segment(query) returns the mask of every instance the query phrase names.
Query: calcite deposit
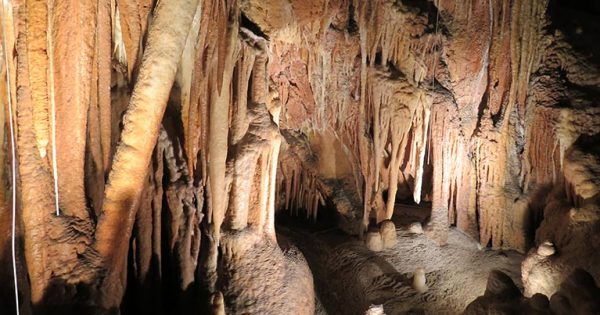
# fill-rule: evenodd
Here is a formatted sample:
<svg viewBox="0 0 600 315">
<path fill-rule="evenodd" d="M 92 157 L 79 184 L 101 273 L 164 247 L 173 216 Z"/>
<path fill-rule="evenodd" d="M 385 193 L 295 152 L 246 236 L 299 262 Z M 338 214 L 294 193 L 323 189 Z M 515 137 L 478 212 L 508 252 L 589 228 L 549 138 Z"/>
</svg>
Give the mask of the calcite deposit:
<svg viewBox="0 0 600 315">
<path fill-rule="evenodd" d="M 545 294 L 537 293 L 528 298 L 521 295 L 519 290 L 507 275 L 499 271 L 494 271 L 490 274 L 485 294 L 474 301 L 469 305 L 463 315 L 490 314 L 551 314 L 556 315 L 579 314 L 596 314 L 600 312 L 600 302 L 598 298 L 600 291 L 592 276 L 581 269 L 575 269 L 560 285 L 557 292 L 552 294 L 550 299 Z"/>
<path fill-rule="evenodd" d="M 485 251 L 516 251 L 526 255 L 521 268 L 523 293 L 502 273 L 491 273 L 488 290 L 466 310 L 466 314 L 486 314 L 497 310 L 589 314 L 598 310 L 588 297 L 597 293 L 600 268 L 600 6 L 593 0 L 85 0 L 3 0 L 1 4 L 0 105 L 0 313 L 48 314 L 312 314 L 341 301 L 346 314 L 381 313 L 394 300 L 393 311 L 413 309 L 390 296 L 411 281 L 380 258 L 394 253 L 400 243 L 426 236 L 438 246 L 447 246 L 450 232 L 463 233 Z M 327 237 L 334 251 L 359 244 L 361 257 L 349 253 L 340 260 L 310 257 L 321 250 L 304 246 L 303 253 L 276 231 L 281 222 L 309 231 L 311 237 Z M 314 287 L 329 275 L 309 268 L 310 261 L 325 261 L 352 293 L 337 295 Z M 414 273 L 419 287 L 403 290 L 407 295 L 424 294 L 441 279 L 426 280 L 424 269 Z M 581 299 L 573 293 L 580 285 L 589 296 Z M 409 229 L 410 235 L 398 238 L 396 229 Z M 406 206 L 417 214 L 408 216 Z"/>
</svg>

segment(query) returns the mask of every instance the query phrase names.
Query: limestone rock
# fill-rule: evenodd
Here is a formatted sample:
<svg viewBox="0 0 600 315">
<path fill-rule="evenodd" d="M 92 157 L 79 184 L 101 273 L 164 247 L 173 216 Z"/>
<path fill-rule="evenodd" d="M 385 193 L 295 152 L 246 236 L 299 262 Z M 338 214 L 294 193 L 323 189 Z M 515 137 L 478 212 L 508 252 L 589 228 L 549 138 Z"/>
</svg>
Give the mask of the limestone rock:
<svg viewBox="0 0 600 315">
<path fill-rule="evenodd" d="M 550 308 L 554 314 L 558 315 L 577 314 L 600 314 L 600 289 L 591 275 L 582 269 L 576 269 L 561 285 L 559 291 L 550 298 Z"/>
<path fill-rule="evenodd" d="M 544 294 L 536 293 L 530 298 L 524 297 L 508 276 L 500 271 L 491 271 L 485 294 L 474 301 L 466 308 L 464 314 L 474 315 L 495 314 L 533 314 L 537 315 L 544 314 L 550 315 L 585 314 L 600 314 L 600 289 L 596 284 L 593 277 L 583 269 L 576 269 L 559 287 L 558 291 L 549 299 Z"/>
<path fill-rule="evenodd" d="M 211 315 L 226 315 L 225 310 L 224 299 L 222 293 L 219 291 L 212 296 L 211 303 L 212 312 Z"/>
<path fill-rule="evenodd" d="M 414 222 L 409 225 L 408 230 L 410 233 L 417 234 L 423 234 L 423 230 L 422 226 L 420 222 Z"/>
<path fill-rule="evenodd" d="M 538 315 L 543 314 L 550 314 L 542 302 L 536 300 L 536 305 L 538 309 L 534 308 L 527 300 L 523 298 L 521 293 L 510 277 L 500 271 L 495 270 L 490 273 L 484 295 L 479 297 L 468 305 L 463 314 L 468 315 L 477 315 L 500 314 L 506 315 L 513 314 L 534 314 Z"/>
<path fill-rule="evenodd" d="M 373 251 L 377 252 L 383 250 L 383 241 L 380 233 L 376 230 L 373 230 L 366 233 L 365 244 L 367 248 Z"/>
<path fill-rule="evenodd" d="M 426 283 L 426 279 L 425 272 L 424 268 L 417 268 L 414 273 L 413 278 L 413 287 L 416 291 L 420 293 L 424 293 L 428 291 L 428 287 Z"/>
<path fill-rule="evenodd" d="M 546 257 L 554 255 L 556 251 L 553 244 L 551 242 L 547 241 L 545 242 L 544 242 L 538 247 L 537 252 L 538 255 L 544 256 Z"/>
<path fill-rule="evenodd" d="M 366 310 L 365 315 L 385 315 L 383 305 L 371 305 L 367 311 Z"/>
<path fill-rule="evenodd" d="M 487 284 L 485 294 L 483 295 L 490 297 L 495 297 L 499 299 L 507 299 L 505 300 L 513 299 L 520 296 L 521 293 L 512 280 L 512 279 L 502 272 L 497 270 L 490 271 Z"/>
<path fill-rule="evenodd" d="M 382 240 L 383 246 L 383 248 L 391 248 L 396 244 L 397 240 L 396 232 L 396 228 L 394 224 L 391 220 L 386 220 L 380 223 L 380 232 Z"/>
</svg>

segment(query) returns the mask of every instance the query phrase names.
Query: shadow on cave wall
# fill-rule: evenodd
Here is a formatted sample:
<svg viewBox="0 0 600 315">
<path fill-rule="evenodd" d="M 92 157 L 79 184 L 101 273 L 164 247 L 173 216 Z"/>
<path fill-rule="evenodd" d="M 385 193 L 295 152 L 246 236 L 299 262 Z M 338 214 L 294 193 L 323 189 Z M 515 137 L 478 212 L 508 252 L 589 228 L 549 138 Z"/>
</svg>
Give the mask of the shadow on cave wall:
<svg viewBox="0 0 600 315">
<path fill-rule="evenodd" d="M 562 32 L 570 45 L 584 57 L 595 65 L 600 67 L 600 2 L 596 0 L 550 0 L 548 7 L 548 13 L 552 22 L 549 26 L 551 30 Z"/>
<path fill-rule="evenodd" d="M 8 238 L 1 248 L 5 249 L 0 254 L 0 266 L 4 266 L 0 270 L 0 288 L 0 313 L 5 314 L 15 314 L 15 303 L 13 279 L 12 269 L 11 250 L 10 238 Z M 28 292 L 28 288 L 25 279 L 19 279 L 20 291 L 21 292 Z M 25 261 L 19 256 L 17 264 L 19 270 L 22 270 L 23 266 L 22 261 Z M 21 293 L 19 296 L 20 301 L 23 301 L 26 297 Z M 16 239 L 16 244 L 22 244 L 22 238 Z"/>
</svg>

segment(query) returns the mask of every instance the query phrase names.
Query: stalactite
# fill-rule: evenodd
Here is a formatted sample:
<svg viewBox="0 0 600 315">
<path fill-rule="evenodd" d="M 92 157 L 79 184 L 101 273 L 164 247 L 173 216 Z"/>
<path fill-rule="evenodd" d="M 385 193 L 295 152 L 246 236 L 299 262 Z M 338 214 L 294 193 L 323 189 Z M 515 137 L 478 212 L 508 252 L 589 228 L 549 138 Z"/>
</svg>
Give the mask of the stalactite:
<svg viewBox="0 0 600 315">
<path fill-rule="evenodd" d="M 127 64 L 127 72 L 129 82 L 133 82 L 133 78 L 143 54 L 143 38 L 147 28 L 151 7 L 149 0 L 117 0 L 116 4 L 119 9 L 119 19 L 123 37 L 123 42 L 125 47 Z"/>
<path fill-rule="evenodd" d="M 218 32 L 211 31 L 211 28 L 204 28 L 200 27 L 195 45 L 194 69 L 192 76 L 190 90 L 190 98 L 189 113 L 182 113 L 182 117 L 187 117 L 187 126 L 184 126 L 187 136 L 184 140 L 188 162 L 192 169 L 196 169 L 198 165 L 198 157 L 200 159 L 201 177 L 201 181 L 206 185 L 208 178 L 208 157 L 207 150 L 200 151 L 200 148 L 206 148 L 208 139 L 209 105 L 212 82 L 202 79 L 207 77 L 213 73 L 215 65 L 215 47 L 209 44 L 217 41 L 219 34 Z M 205 25 L 213 22 L 213 16 L 217 14 L 217 7 L 218 3 L 214 1 L 206 1 L 201 3 L 200 20 L 200 25 Z M 212 222 L 212 204 L 208 202 L 207 217 L 208 222 Z M 218 17 L 224 18 L 223 14 Z M 182 118 L 185 124 L 186 119 Z"/>
<path fill-rule="evenodd" d="M 162 185 L 162 177 L 157 175 L 154 169 L 162 171 L 163 150 L 155 148 L 152 161 L 149 166 L 148 178 L 140 202 L 136 215 L 133 239 L 134 237 L 135 248 L 129 250 L 134 252 L 134 263 L 135 268 L 134 275 L 135 283 L 139 289 L 136 296 L 134 297 L 136 306 L 140 312 L 148 312 L 152 309 L 156 310 L 160 303 L 160 295 L 158 291 L 161 282 L 160 271 L 160 263 L 162 254 L 161 250 L 155 251 L 156 242 L 153 233 L 157 225 L 160 227 L 161 223 L 154 221 L 154 202 L 156 198 L 162 199 L 162 191 L 159 190 Z M 161 195 L 157 196 L 160 191 Z M 162 244 L 158 244 L 159 248 Z"/>
<path fill-rule="evenodd" d="M 437 31 L 433 32 L 427 16 L 412 6 L 409 10 L 404 4 L 386 1 L 361 3 L 354 1 L 353 7 L 358 28 L 358 38 L 339 28 L 327 31 L 313 24 L 309 27 L 298 27 L 307 51 L 283 47 L 284 54 L 298 54 L 298 59 L 306 60 L 307 73 L 314 95 L 303 96 L 314 101 L 314 111 L 304 113 L 296 110 L 297 96 L 289 93 L 295 88 L 279 88 L 284 110 L 309 117 L 304 120 L 293 117 L 304 127 L 288 126 L 323 132 L 332 128 L 349 149 L 349 157 L 358 165 L 354 180 L 363 190 L 364 210 L 363 221 L 365 225 L 374 207 L 379 220 L 392 215 L 397 191 L 402 191 L 403 198 L 410 189 L 414 201 L 418 202 L 432 192 L 423 192 L 424 184 L 434 183 L 432 197 L 434 213 L 430 227 L 443 243 L 449 222 L 476 238 L 482 230 L 481 243 L 486 244 L 491 240 L 494 247 L 502 246 L 504 237 L 510 243 L 506 227 L 504 204 L 514 196 L 502 192 L 506 181 L 512 181 L 513 174 L 506 174 L 493 165 L 521 163 L 520 153 L 514 153 L 512 147 L 522 145 L 523 121 L 530 74 L 538 67 L 541 44 L 540 31 L 544 24 L 545 2 L 532 4 L 520 2 L 512 6 L 506 2 L 473 4 L 438 1 L 428 8 L 435 13 Z M 390 100 L 377 94 L 377 87 L 382 83 L 370 75 L 375 69 L 395 76 L 390 88 L 399 81 L 406 82 L 422 94 L 401 128 L 389 122 L 393 112 L 387 104 Z M 339 51 L 346 42 L 355 59 L 355 70 L 360 65 L 360 71 L 348 71 L 337 64 L 349 64 L 347 55 Z M 444 32 L 468 31 L 473 41 L 446 40 Z M 291 192 L 306 186 L 297 180 L 302 171 L 291 172 L 289 186 L 284 189 Z M 436 110 L 436 121 L 443 122 L 443 129 L 429 130 L 434 125 L 432 98 L 443 110 Z M 424 179 L 424 169 L 430 167 L 425 158 L 432 159 L 433 179 Z M 348 86 L 342 82 L 356 82 L 354 99 L 348 97 Z M 432 79 L 431 92 L 425 93 L 425 78 Z M 471 25 L 486 25 L 484 29 L 475 32 Z M 383 203 L 382 196 L 387 190 L 388 200 Z M 504 135 L 513 133 L 518 135 L 512 139 Z M 463 81 L 465 73 L 473 74 Z M 288 82 L 299 82 L 296 77 Z M 326 17 L 320 21 L 332 21 Z"/>
<path fill-rule="evenodd" d="M 302 149 L 301 140 L 289 135 L 286 137 L 287 143 L 279 160 L 278 195 L 279 200 L 277 203 L 280 209 L 288 211 L 290 215 L 299 216 L 301 210 L 303 210 L 306 218 L 316 222 L 318 214 L 319 205 L 323 206 L 325 202 L 324 196 L 328 195 L 325 191 L 325 184 L 320 180 L 319 175 L 314 168 L 314 159 L 311 164 L 311 159 L 308 155 L 308 151 Z M 291 147 L 294 145 L 299 145 L 299 147 Z"/>
<path fill-rule="evenodd" d="M 360 9 L 361 16 L 370 10 L 371 14 L 367 19 L 365 27 L 373 31 L 367 38 L 367 54 L 372 67 L 375 63 L 376 55 L 381 52 L 381 64 L 385 66 L 390 63 L 404 73 L 409 81 L 416 84 L 422 82 L 430 69 L 425 65 L 428 58 L 424 58 L 424 52 L 432 53 L 437 40 L 437 34 L 428 34 L 426 39 L 422 38 L 415 40 L 411 38 L 411 34 L 422 34 L 427 22 L 424 17 L 408 14 L 395 3 L 388 1 L 375 1 Z"/>
<path fill-rule="evenodd" d="M 111 49 L 112 39 L 111 28 L 111 16 L 110 0 L 103 0 L 98 3 L 96 16 L 97 34 L 94 45 L 95 49 L 93 54 L 90 93 L 90 102 L 87 119 L 86 158 L 85 165 L 87 174 L 95 174 L 85 178 L 86 195 L 92 200 L 91 204 L 96 216 L 101 212 L 104 195 L 105 177 L 110 167 L 110 159 L 112 155 L 111 140 L 111 100 L 110 96 L 111 74 L 112 65 L 111 60 L 112 53 Z"/>
<path fill-rule="evenodd" d="M 184 140 L 187 144 L 192 143 L 190 128 L 190 107 L 192 104 L 192 93 L 193 77 L 196 54 L 196 44 L 198 40 L 200 30 L 201 6 L 199 2 L 187 39 L 181 61 L 179 65 L 176 80 L 176 84 L 180 87 L 181 95 L 181 118 L 183 123 L 184 135 Z M 193 157 L 188 154 L 188 172 L 191 174 L 194 168 Z M 190 148 L 186 148 L 186 151 L 193 152 Z"/>
<path fill-rule="evenodd" d="M 110 162 L 112 157 L 111 134 L 111 99 L 110 95 L 111 87 L 112 52 L 111 49 L 113 40 L 112 35 L 112 25 L 113 21 L 112 12 L 112 0 L 99 0 L 97 8 L 97 24 L 96 49 L 98 70 L 97 87 L 97 95 L 99 111 L 100 141 L 102 152 L 102 157 L 103 173 L 105 176 L 110 168 Z"/>
<path fill-rule="evenodd" d="M 26 3 L 28 10 L 28 21 L 27 25 L 29 37 L 27 42 L 28 50 L 28 57 L 31 65 L 29 73 L 32 86 L 32 100 L 34 104 L 34 124 L 36 140 L 36 144 L 41 157 L 46 161 L 47 151 L 47 146 L 49 142 L 50 134 L 49 128 L 50 124 L 48 103 L 47 78 L 47 42 L 46 35 L 48 11 L 45 1 L 27 1 Z"/>
<path fill-rule="evenodd" d="M 238 16 L 239 9 L 237 0 L 229 1 L 222 7 L 216 5 L 215 12 L 219 17 L 220 29 L 227 30 L 223 36 L 219 36 L 219 40 L 216 53 L 212 57 L 216 63 L 210 74 L 216 77 L 215 85 L 209 91 L 214 102 L 209 107 L 209 119 L 207 148 L 210 153 L 210 167 L 208 173 L 210 180 L 209 187 L 211 199 L 212 219 L 211 217 L 213 238 L 218 241 L 220 233 L 220 227 L 224 219 L 227 206 L 226 199 L 225 180 L 228 137 L 229 105 L 231 99 L 230 88 L 234 66 L 238 56 L 238 25 L 237 18 L 230 19 Z"/>
<path fill-rule="evenodd" d="M 124 288 L 118 279 L 121 277 L 126 260 L 128 240 L 131 233 L 135 211 L 145 181 L 147 168 L 159 131 L 161 121 L 184 46 L 197 4 L 197 0 L 183 0 L 170 2 L 161 2 L 156 9 L 156 15 L 148 35 L 148 44 L 128 110 L 123 119 L 123 130 L 120 143 L 115 154 L 105 193 L 102 216 L 99 218 L 96 233 L 96 246 L 100 254 L 112 268 L 104 282 L 102 304 L 108 306 L 117 306 L 120 302 Z"/>
<path fill-rule="evenodd" d="M 445 244 L 447 241 L 448 213 L 452 211 L 448 207 L 449 192 L 448 188 L 451 181 L 448 174 L 453 168 L 451 164 L 454 162 L 449 155 L 453 152 L 447 152 L 447 147 L 459 141 L 456 130 L 450 123 L 450 116 L 449 109 L 452 108 L 452 104 L 448 104 L 443 97 L 435 97 L 432 106 L 432 119 L 431 123 L 432 129 L 431 133 L 432 141 L 438 140 L 432 144 L 433 176 L 433 188 L 432 211 L 430 220 L 427 225 L 426 230 L 433 239 L 440 244 Z"/>
<path fill-rule="evenodd" d="M 421 199 L 422 190 L 423 182 L 423 171 L 425 159 L 427 152 L 427 147 L 428 133 L 430 122 L 430 110 L 426 104 L 422 109 L 418 109 L 419 113 L 420 114 L 415 117 L 419 117 L 417 122 L 414 123 L 418 131 L 415 136 L 415 143 L 417 143 L 415 148 L 418 152 L 417 165 L 413 195 L 413 198 L 416 203 L 420 203 Z"/>
<path fill-rule="evenodd" d="M 11 258 L 12 280 L 14 292 L 15 310 L 17 315 L 21 312 L 21 305 L 19 295 L 20 288 L 17 265 L 17 186 L 17 165 L 16 142 L 16 135 L 14 123 L 13 96 L 13 87 L 10 70 L 12 62 L 9 62 L 11 54 L 9 47 L 13 47 L 13 43 L 9 46 L 8 32 L 7 31 L 8 25 L 12 25 L 12 17 L 11 8 L 8 4 L 2 3 L 2 14 L 0 15 L 2 22 L 0 35 L 1 41 L 0 59 L 2 59 L 2 63 L 0 66 L 0 104 L 4 105 L 2 111 L 0 111 L 0 139 L 3 139 L 0 143 L 2 147 L 7 147 L 10 151 L 10 155 L 0 151 L 0 165 L 6 165 L 6 161 L 10 159 L 11 190 L 10 205 L 10 213 L 7 200 L 8 189 L 2 189 L 0 192 L 0 225 L 3 230 L 10 230 L 10 246 Z M 0 237 L 0 250 L 6 254 L 8 241 L 7 237 Z M 9 181 L 5 173 L 5 168 L 0 166 L 0 182 L 5 183 Z M 8 124 L 8 137 L 5 137 L 5 128 Z M 10 214 L 10 228 L 8 224 L 9 212 Z M 2 260 L 7 260 L 7 257 L 1 257 Z M 11 139 L 4 143 L 6 138 Z"/>
<path fill-rule="evenodd" d="M 28 71 L 29 67 L 26 44 L 27 36 L 23 22 L 27 14 L 26 6 L 21 6 L 18 13 L 19 21 L 19 33 L 16 47 L 17 55 L 17 101 L 18 105 L 17 118 L 18 133 L 17 140 L 19 165 L 22 218 L 26 223 L 23 233 L 25 241 L 25 256 L 27 260 L 27 271 L 32 282 L 31 289 L 31 300 L 35 303 L 44 303 L 45 291 L 52 281 L 63 281 L 67 286 L 76 283 L 89 283 L 97 274 L 100 268 L 99 259 L 92 250 L 82 254 L 77 249 L 85 248 L 90 245 L 92 231 L 91 222 L 71 216 L 54 217 L 54 201 L 51 194 L 46 193 L 52 188 L 52 178 L 48 169 L 44 164 L 35 145 L 35 134 L 33 126 L 33 108 Z M 55 303 L 62 303 L 69 298 L 65 295 L 55 297 Z"/>
<path fill-rule="evenodd" d="M 113 54 L 113 58 L 119 63 L 120 67 L 127 68 L 127 52 L 125 46 L 125 41 L 121 19 L 121 14 L 119 8 L 115 3 L 114 0 L 111 0 L 111 18 L 112 22 Z M 124 70 L 126 80 L 128 78 L 128 74 L 127 70 Z"/>
<path fill-rule="evenodd" d="M 368 30 L 366 26 L 367 22 L 366 11 L 367 2 L 362 2 L 355 0 L 353 3 L 355 8 L 358 9 L 358 19 L 361 62 L 360 83 L 360 93 L 359 116 L 358 131 L 359 157 L 362 178 L 364 179 L 363 204 L 363 209 L 362 232 L 366 231 L 369 221 L 371 198 L 368 192 L 372 184 L 371 174 L 369 160 L 369 155 L 371 151 L 366 136 L 368 126 L 366 117 L 367 113 L 366 106 L 368 71 L 367 73 L 367 50 Z"/>
<path fill-rule="evenodd" d="M 246 134 L 250 131 L 252 121 L 251 107 L 257 100 L 253 97 L 243 102 L 244 96 L 249 95 L 249 84 L 257 55 L 260 51 L 259 45 L 265 45 L 260 38 L 256 37 L 246 30 L 242 30 L 242 34 L 248 38 L 251 43 L 242 45 L 238 65 L 238 75 L 237 90 L 234 99 L 240 100 L 235 105 L 233 117 L 232 143 L 237 149 L 239 157 L 233 160 L 233 164 L 230 168 L 232 183 L 231 191 L 238 191 L 232 195 L 229 201 L 228 215 L 230 219 L 230 228 L 234 230 L 243 230 L 252 221 L 261 229 L 259 217 L 250 217 L 261 212 L 256 209 L 251 209 L 250 204 L 259 202 L 261 196 L 256 196 L 251 187 L 260 183 L 262 178 L 255 178 L 263 169 L 262 160 L 258 153 L 261 149 L 249 148 L 254 139 Z M 259 205 L 259 209 L 264 208 Z"/>
<path fill-rule="evenodd" d="M 374 157 L 376 165 L 376 172 L 374 193 L 380 195 L 384 189 L 388 189 L 388 199 L 385 205 L 385 209 L 377 209 L 377 222 L 392 218 L 399 183 L 400 184 L 409 184 L 405 182 L 399 182 L 400 171 L 412 174 L 413 182 L 411 183 L 415 201 L 420 201 L 422 180 L 422 170 L 427 147 L 426 143 L 428 134 L 430 103 L 429 97 L 421 90 L 412 85 L 406 78 L 396 78 L 390 73 L 380 73 L 373 71 L 369 78 L 368 99 L 373 109 L 373 130 L 381 129 L 383 133 L 374 131 Z M 384 159 L 390 161 L 384 163 Z M 392 148 L 389 152 L 387 148 Z"/>
<path fill-rule="evenodd" d="M 398 202 L 432 201 L 432 213 L 425 227 L 427 234 L 441 245 L 446 244 L 450 224 L 493 248 L 527 249 L 526 230 L 530 203 L 541 187 L 562 184 L 569 204 L 581 209 L 596 191 L 594 180 L 581 169 L 581 158 L 570 149 L 579 137 L 597 133 L 597 110 L 585 105 L 595 75 L 574 73 L 566 44 L 556 44 L 561 35 L 547 33 L 546 1 L 370 1 L 148 0 L 50 1 L 18 0 L 19 44 L 4 57 L 17 66 L 3 70 L 17 83 L 19 168 L 23 175 L 21 204 L 24 244 L 34 303 L 44 305 L 49 284 L 58 283 L 59 304 L 86 299 L 100 287 L 99 298 L 82 302 L 87 307 L 127 309 L 126 286 L 141 305 L 146 293 L 157 300 L 143 306 L 148 310 L 172 299 L 160 293 L 171 288 L 193 297 L 199 290 L 214 298 L 211 308 L 229 312 L 268 312 L 262 299 L 277 299 L 280 313 L 298 313 L 295 303 L 312 304 L 312 281 L 302 259 L 278 247 L 274 224 L 276 208 L 315 221 L 324 207 L 331 205 L 338 219 L 354 221 L 349 233 L 363 236 L 369 225 L 391 219 Z M 52 216 L 51 207 L 58 213 L 58 190 L 51 201 L 52 174 L 59 177 L 61 216 Z M 58 161 L 49 162 L 45 150 L 52 148 Z M 292 300 L 293 290 L 286 283 L 306 294 Z M 573 93 L 566 83 L 586 86 Z M 6 202 L 0 195 L 0 217 Z M 256 270 L 257 259 L 268 263 Z M 268 283 L 254 273 L 269 275 Z M 557 72 L 565 82 L 555 82 Z"/>
<path fill-rule="evenodd" d="M 530 125 L 536 128 L 531 128 L 526 141 L 530 144 L 525 147 L 525 157 L 526 155 L 523 183 L 525 191 L 529 191 L 538 186 L 544 185 L 550 183 L 556 183 L 558 180 L 558 174 L 561 168 L 558 145 L 559 141 L 554 126 L 556 125 L 560 115 L 559 111 L 550 108 L 542 107 L 537 107 Z"/>
<path fill-rule="evenodd" d="M 54 49 L 53 38 L 54 28 L 53 23 L 48 23 L 46 41 L 47 39 L 48 73 L 48 94 L 50 123 L 51 141 L 51 160 L 54 189 L 55 208 L 55 212 L 58 216 L 60 213 L 58 179 L 57 152 L 56 129 L 56 103 L 54 77 Z M 47 21 L 50 21 L 54 11 L 54 0 L 49 0 L 47 4 L 47 15 L 48 13 Z"/>
<path fill-rule="evenodd" d="M 183 113 L 186 133 L 185 147 L 189 168 L 199 171 L 199 183 L 205 186 L 207 200 L 205 213 L 207 242 L 206 256 L 202 260 L 202 269 L 205 274 L 203 285 L 210 294 L 215 293 L 218 276 L 217 271 L 221 225 L 224 219 L 226 210 L 226 181 L 225 177 L 229 135 L 227 126 L 229 121 L 231 85 L 234 68 L 238 55 L 238 22 L 237 17 L 239 10 L 237 1 L 223 1 L 208 0 L 201 3 L 200 25 L 218 25 L 214 28 L 200 28 L 195 44 L 194 69 L 191 80 L 189 113 Z"/>
<path fill-rule="evenodd" d="M 54 87 L 50 88 L 54 91 L 56 110 L 56 141 L 58 180 L 61 210 L 68 215 L 75 215 L 82 219 L 87 217 L 84 183 L 84 170 L 87 120 L 92 80 L 91 76 L 95 42 L 96 5 L 90 2 L 82 2 L 70 0 L 55 0 L 53 9 L 48 23 L 52 23 L 52 32 L 53 69 Z"/>
<path fill-rule="evenodd" d="M 18 93 L 17 98 L 18 109 L 17 113 L 17 120 L 18 134 L 17 141 L 20 164 L 19 172 L 23 177 L 20 188 L 24 197 L 23 211 L 23 218 L 28 220 L 36 227 L 42 227 L 48 214 L 47 209 L 52 207 L 53 201 L 46 198 L 42 199 L 48 207 L 44 207 L 44 203 L 37 199 L 35 190 L 45 183 L 40 177 L 36 178 L 34 182 L 27 182 L 31 180 L 27 175 L 40 172 L 44 175 L 43 167 L 40 162 L 39 153 L 36 149 L 32 150 L 31 145 L 35 146 L 35 138 L 34 129 L 29 127 L 33 127 L 32 118 L 33 107 L 31 103 L 31 96 L 29 90 L 28 70 L 25 45 L 27 33 L 20 30 L 15 48 L 19 57 L 17 65 L 17 71 L 20 75 L 20 79 L 16 84 Z M 42 233 L 28 233 L 27 228 L 24 232 L 26 256 L 31 262 L 28 269 L 29 275 L 32 280 L 31 297 L 32 301 L 41 301 L 44 291 L 44 287 L 49 283 L 49 276 L 45 271 L 45 266 L 41 262 L 43 257 L 47 255 Z M 22 6 L 18 8 L 19 23 L 26 19 L 26 7 Z M 26 158 L 38 163 L 22 163 Z M 41 196 L 48 196 L 42 192 Z M 31 200 L 28 196 L 35 198 Z M 48 184 L 51 182 L 48 177 Z M 45 232 L 44 228 L 40 229 Z"/>
</svg>

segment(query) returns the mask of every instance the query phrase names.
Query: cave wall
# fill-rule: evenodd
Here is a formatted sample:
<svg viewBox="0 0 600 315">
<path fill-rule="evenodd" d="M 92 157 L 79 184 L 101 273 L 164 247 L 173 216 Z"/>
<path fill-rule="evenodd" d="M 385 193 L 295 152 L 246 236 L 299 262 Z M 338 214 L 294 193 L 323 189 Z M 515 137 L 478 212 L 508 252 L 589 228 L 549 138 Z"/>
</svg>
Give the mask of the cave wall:
<svg viewBox="0 0 600 315">
<path fill-rule="evenodd" d="M 11 191 L 17 190 L 17 264 L 24 306 L 31 302 L 36 310 L 88 309 L 158 312 L 171 305 L 176 313 L 211 305 L 214 312 L 312 313 L 312 286 L 310 272 L 298 251 L 278 247 L 274 223 L 276 208 L 314 218 L 330 201 L 342 216 L 345 231 L 362 236 L 371 220 L 376 223 L 392 218 L 396 200 L 431 203 L 432 212 L 425 231 L 441 245 L 446 244 L 448 227 L 454 225 L 486 246 L 524 251 L 552 236 L 542 228 L 534 241 L 534 230 L 553 209 L 544 194 L 555 189 L 560 200 L 577 209 L 597 202 L 593 189 L 577 190 L 590 184 L 572 184 L 580 166 L 572 152 L 578 137 L 599 133 L 597 98 L 598 72 L 592 49 L 594 22 L 565 30 L 553 13 L 558 4 L 544 0 L 489 1 L 227 0 L 145 0 L 51 1 L 17 0 L 2 2 L 2 59 L 0 89 L 2 112 L 0 167 L 0 260 L 10 266 Z M 11 270 L 1 270 L 0 279 L 11 282 Z M 1 301 L 12 308 L 12 298 Z M 272 292 L 258 296 L 251 292 Z"/>
<path fill-rule="evenodd" d="M 534 231 L 540 220 L 538 195 L 549 187 L 560 184 L 564 153 L 579 135 L 596 133 L 594 91 L 573 92 L 595 84 L 598 72 L 595 63 L 575 48 L 550 18 L 547 1 L 337 1 L 317 2 L 308 9 L 299 3 L 247 1 L 243 12 L 269 36 L 274 47 L 270 75 L 276 91 L 275 99 L 282 103 L 281 127 L 308 135 L 334 136 L 342 146 L 345 159 L 352 162 L 353 173 L 335 178 L 362 200 L 362 205 L 355 205 L 354 213 L 363 211 L 363 231 L 371 217 L 378 222 L 392 217 L 395 200 L 432 201 L 432 213 L 427 230 L 441 244 L 445 244 L 448 226 L 455 225 L 484 245 L 526 251 L 533 243 Z M 311 193 L 285 186 L 285 180 L 297 181 L 284 174 L 282 193 L 286 199 L 312 199 L 336 190 L 328 171 L 320 171 L 317 186 L 312 176 L 305 176 L 305 184 L 294 187 L 316 187 L 318 192 Z M 286 16 L 266 16 L 266 5 L 285 7 Z M 319 162 L 327 152 L 312 144 L 310 155 Z M 311 169 L 314 162 L 299 162 L 298 168 Z M 305 206 L 309 213 L 319 207 Z"/>
<path fill-rule="evenodd" d="M 2 5 L 2 84 L 3 124 L 2 183 L 2 226 L 2 260 L 8 262 L 2 272 L 6 293 L 1 300 L 8 310 L 14 307 L 10 237 L 16 238 L 16 258 L 21 310 L 39 313 L 186 313 L 193 310 L 236 313 L 279 313 L 312 314 L 314 298 L 312 276 L 301 254 L 292 248 L 281 249 L 277 244 L 274 226 L 276 171 L 281 135 L 279 131 L 279 106 L 269 101 L 267 80 L 268 40 L 240 25 L 240 2 L 183 0 L 156 3 L 152 1 L 64 1 L 5 1 Z M 17 229 L 10 232 L 11 209 L 16 210 Z M 14 148 L 18 156 L 11 158 L 6 153 Z M 9 206 L 12 200 L 17 201 L 17 208 Z M 18 200 L 11 197 L 11 191 L 16 191 Z"/>
</svg>

